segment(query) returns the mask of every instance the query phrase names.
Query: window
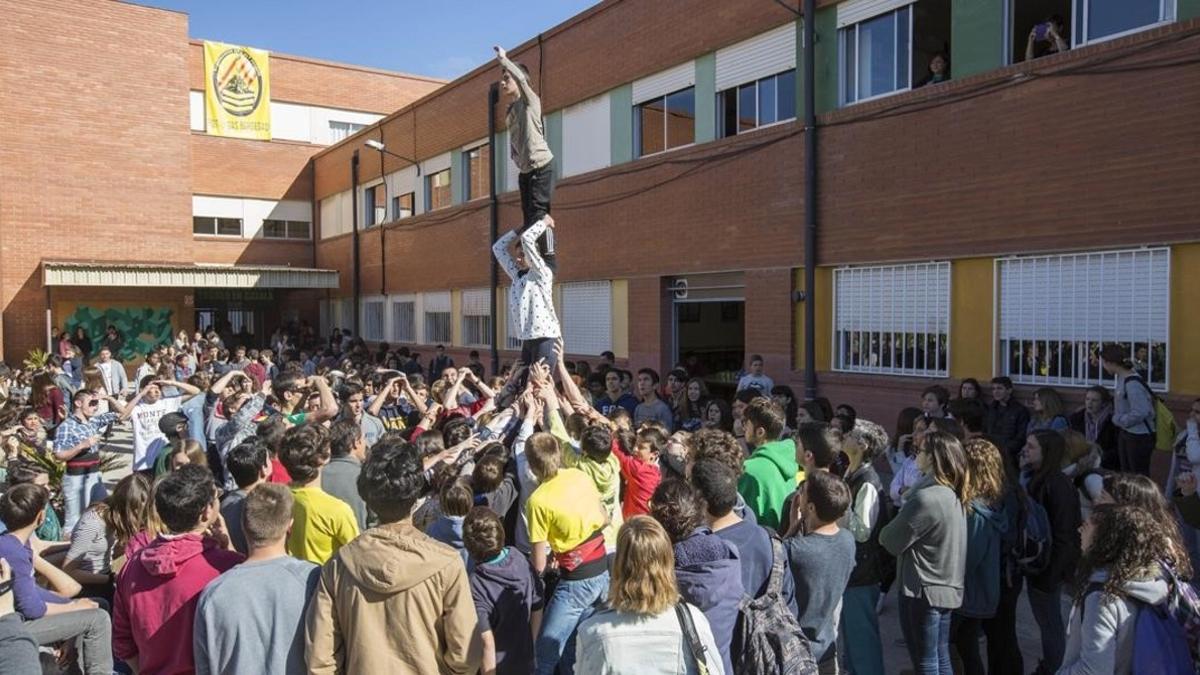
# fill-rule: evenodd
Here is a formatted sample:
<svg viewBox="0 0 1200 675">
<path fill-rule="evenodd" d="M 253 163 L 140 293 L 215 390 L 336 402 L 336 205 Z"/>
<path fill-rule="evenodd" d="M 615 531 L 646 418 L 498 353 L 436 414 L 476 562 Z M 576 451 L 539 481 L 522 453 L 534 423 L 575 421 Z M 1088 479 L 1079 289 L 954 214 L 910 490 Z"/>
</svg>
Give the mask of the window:
<svg viewBox="0 0 1200 675">
<path fill-rule="evenodd" d="M 363 193 L 364 227 L 368 228 L 386 222 L 387 218 L 386 186 L 382 182 L 373 186 L 365 188 Z"/>
<path fill-rule="evenodd" d="M 1175 0 L 1075 0 L 1074 6 L 1077 45 L 1114 37 L 1137 31 L 1156 24 L 1174 20 L 1175 14 Z"/>
<path fill-rule="evenodd" d="M 612 338 L 611 282 L 607 281 L 593 281 L 589 282 L 568 283 L 561 285 L 561 311 L 560 322 L 562 326 L 564 341 L 572 353 L 597 356 L 604 351 L 611 350 Z"/>
<path fill-rule="evenodd" d="M 671 94 L 646 101 L 634 107 L 634 137 L 635 151 L 638 156 L 644 156 L 695 143 L 695 111 L 694 86 Z"/>
<path fill-rule="evenodd" d="M 365 340 L 376 341 L 384 341 L 384 321 L 385 305 L 383 300 L 365 300 L 363 304 L 362 321 L 362 336 Z"/>
<path fill-rule="evenodd" d="M 280 239 L 293 239 L 306 240 L 311 238 L 311 224 L 306 221 L 295 221 L 272 219 L 264 219 L 262 233 L 263 238 Z"/>
<path fill-rule="evenodd" d="M 787 71 L 717 93 L 718 133 L 719 137 L 727 137 L 760 127 L 795 118 L 796 109 L 795 69 Z"/>
<path fill-rule="evenodd" d="M 487 144 L 464 152 L 466 171 L 466 197 L 468 201 L 484 197 L 489 195 L 490 148 Z"/>
<path fill-rule="evenodd" d="M 415 196 L 415 193 L 410 192 L 392 198 L 392 214 L 394 219 L 401 219 L 413 216 Z"/>
<path fill-rule="evenodd" d="M 423 311 L 424 339 L 425 344 L 439 344 L 450 343 L 452 339 L 451 320 L 451 304 L 449 292 L 440 292 L 436 293 L 426 293 L 422 295 Z"/>
<path fill-rule="evenodd" d="M 461 291 L 461 334 L 462 344 L 466 346 L 485 346 L 490 345 L 491 335 L 491 325 L 489 289 L 473 289 Z"/>
<path fill-rule="evenodd" d="M 415 302 L 414 299 L 392 300 L 392 331 L 391 340 L 398 342 L 415 343 L 417 339 Z"/>
<path fill-rule="evenodd" d="M 910 7 L 905 6 L 842 28 L 839 32 L 840 52 L 841 93 L 843 103 L 848 104 L 908 89 L 911 85 L 911 57 L 912 13 Z"/>
<path fill-rule="evenodd" d="M 331 143 L 337 143 L 347 138 L 365 127 L 364 123 L 362 124 L 329 120 L 330 139 Z"/>
<path fill-rule="evenodd" d="M 1170 261 L 1168 248 L 1146 249 L 1000 259 L 996 264 L 997 287 L 999 370 L 1017 382 L 1029 384 L 1083 386 L 1112 383 L 1113 379 L 1104 373 L 1098 354 L 1106 343 L 1120 343 L 1131 356 L 1137 370 L 1155 390 L 1167 389 L 1170 288 Z"/>
<path fill-rule="evenodd" d="M 193 216 L 193 234 L 205 235 L 231 236 L 238 237 L 242 236 L 242 218 L 230 218 L 199 216 Z"/>
<path fill-rule="evenodd" d="M 950 264 L 946 262 L 900 265 L 840 268 L 834 271 L 834 311 L 835 339 L 834 370 L 883 374 L 943 377 L 948 375 L 950 300 Z"/>
<path fill-rule="evenodd" d="M 451 187 L 451 170 L 447 168 L 427 176 L 426 181 L 427 210 L 431 211 L 450 206 L 452 202 Z"/>
</svg>

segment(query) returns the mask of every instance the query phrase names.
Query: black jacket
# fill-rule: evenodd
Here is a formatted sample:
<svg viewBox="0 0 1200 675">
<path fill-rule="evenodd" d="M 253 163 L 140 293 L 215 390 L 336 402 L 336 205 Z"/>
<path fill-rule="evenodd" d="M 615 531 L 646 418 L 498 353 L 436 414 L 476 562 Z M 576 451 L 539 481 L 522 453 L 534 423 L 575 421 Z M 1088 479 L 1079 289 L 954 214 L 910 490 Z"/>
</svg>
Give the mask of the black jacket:
<svg viewBox="0 0 1200 675">
<path fill-rule="evenodd" d="M 1115 471 L 1119 470 L 1119 460 L 1117 452 L 1117 441 L 1119 430 L 1113 423 L 1110 415 L 1100 427 L 1096 441 L 1101 449 L 1102 467 L 1109 470 Z M 1082 434 L 1086 434 L 1086 409 L 1081 409 L 1068 417 L 1069 428 Z"/>
<path fill-rule="evenodd" d="M 1025 443 L 1026 433 L 1030 419 L 1030 414 L 1027 408 L 1020 403 L 1010 398 L 1008 405 L 1001 405 L 998 401 L 993 401 L 988 405 L 985 426 L 985 434 L 998 442 L 1009 458 L 1015 457 L 1019 454 Z"/>
<path fill-rule="evenodd" d="M 1078 493 L 1068 478 L 1059 470 L 1049 471 L 1044 479 L 1031 482 L 1028 488 L 1030 497 L 1045 508 L 1050 523 L 1052 539 L 1049 563 L 1045 571 L 1038 575 L 1030 578 L 1030 585 L 1044 592 L 1048 592 L 1058 587 L 1061 583 L 1072 579 L 1081 553 L 1079 529 L 1081 522 L 1081 513 Z"/>
</svg>

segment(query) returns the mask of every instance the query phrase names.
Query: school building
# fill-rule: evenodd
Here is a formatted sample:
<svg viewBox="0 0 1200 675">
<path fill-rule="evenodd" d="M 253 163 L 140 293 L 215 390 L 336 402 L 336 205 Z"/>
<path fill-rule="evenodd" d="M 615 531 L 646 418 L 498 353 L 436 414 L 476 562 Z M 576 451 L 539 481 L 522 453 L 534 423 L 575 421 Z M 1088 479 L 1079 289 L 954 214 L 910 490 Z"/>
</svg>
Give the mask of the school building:
<svg viewBox="0 0 1200 675">
<path fill-rule="evenodd" d="M 768 374 L 802 392 L 805 357 L 804 303 L 814 303 L 818 392 L 884 422 L 929 382 L 1008 375 L 1021 384 L 1062 386 L 1077 401 L 1083 386 L 1104 381 L 1095 353 L 1104 342 L 1125 343 L 1156 387 L 1179 409 L 1200 393 L 1200 125 L 1200 0 L 852 0 L 819 3 L 814 15 L 816 234 L 814 288 L 804 288 L 805 164 L 803 22 L 781 2 L 759 1 L 629 0 L 603 3 L 509 51 L 528 68 L 543 102 L 548 140 L 555 155 L 559 306 L 569 352 L 586 357 L 608 349 L 632 366 L 665 369 L 693 354 L 715 384 L 728 383 L 749 353 L 763 354 Z M 491 343 L 489 153 L 508 157 L 502 101 L 489 147 L 488 91 L 500 70 L 490 62 L 315 155 L 313 160 L 317 267 L 340 270 L 339 287 L 320 303 L 321 327 L 356 327 L 363 338 L 424 349 L 443 342 L 458 356 Z M 510 159 L 496 161 L 500 233 L 520 223 L 517 174 Z M 1061 15 L 1068 50 L 1026 58 L 1030 35 L 1048 15 Z M 501 275 L 497 332 L 502 361 L 512 359 L 518 345 L 505 336 L 505 278 Z M 951 81 L 919 86 L 938 52 L 949 57 Z"/>
<path fill-rule="evenodd" d="M 338 270 L 318 268 L 313 257 L 313 154 L 444 84 L 439 80 L 280 54 L 265 58 L 261 102 L 272 129 L 267 141 L 211 134 L 206 121 L 204 42 L 189 39 L 186 14 L 108 0 L 6 2 L 0 14 L 0 280 L 0 356 L 18 367 L 30 348 L 46 348 L 48 332 L 83 327 L 97 344 L 107 325 L 115 325 L 126 337 L 122 358 L 132 359 L 178 330 L 224 325 L 228 332 L 266 336 L 280 321 L 305 316 L 326 288 L 337 285 Z"/>
</svg>

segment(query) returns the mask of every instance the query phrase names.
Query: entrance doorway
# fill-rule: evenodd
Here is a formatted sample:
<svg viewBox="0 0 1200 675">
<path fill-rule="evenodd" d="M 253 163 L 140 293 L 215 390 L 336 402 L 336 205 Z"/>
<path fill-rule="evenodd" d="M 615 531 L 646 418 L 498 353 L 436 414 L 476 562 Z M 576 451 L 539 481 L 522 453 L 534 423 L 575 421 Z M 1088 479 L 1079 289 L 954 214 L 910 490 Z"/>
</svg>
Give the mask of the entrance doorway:
<svg viewBox="0 0 1200 675">
<path fill-rule="evenodd" d="M 739 272 L 697 275 L 675 278 L 669 283 L 672 296 L 674 345 L 673 364 L 682 363 L 691 372 L 703 378 L 712 393 L 726 398 L 732 395 L 736 387 L 738 372 L 742 369 L 745 357 L 745 304 L 743 275 Z"/>
</svg>

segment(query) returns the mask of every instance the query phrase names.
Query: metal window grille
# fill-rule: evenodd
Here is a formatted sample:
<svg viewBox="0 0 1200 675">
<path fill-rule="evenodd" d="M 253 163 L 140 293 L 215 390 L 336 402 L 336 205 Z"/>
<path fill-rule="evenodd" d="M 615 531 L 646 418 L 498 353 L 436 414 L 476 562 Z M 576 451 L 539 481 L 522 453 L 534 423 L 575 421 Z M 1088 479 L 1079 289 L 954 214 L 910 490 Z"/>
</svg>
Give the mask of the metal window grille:
<svg viewBox="0 0 1200 675">
<path fill-rule="evenodd" d="M 612 339 L 611 283 L 606 280 L 562 284 L 560 288 L 562 309 L 560 319 L 566 349 L 573 354 L 596 355 L 611 349 Z"/>
<path fill-rule="evenodd" d="M 471 289 L 461 291 L 461 332 L 462 344 L 468 346 L 485 346 L 490 345 L 491 325 L 489 289 Z"/>
<path fill-rule="evenodd" d="M 428 344 L 439 344 L 450 343 L 452 337 L 450 292 L 435 292 L 422 294 L 422 307 L 424 331 L 424 342 Z"/>
<path fill-rule="evenodd" d="M 1166 247 L 1058 255 L 1003 258 L 996 261 L 998 370 L 1019 383 L 1047 385 L 1080 386 L 1112 384 L 1115 379 L 1105 373 L 1099 354 L 1105 344 L 1121 344 L 1134 362 L 1134 367 L 1156 391 L 1168 389 L 1170 301 L 1170 251 Z"/>
<path fill-rule="evenodd" d="M 883 266 L 848 267 L 834 270 L 835 344 L 833 368 L 840 371 L 931 377 L 948 376 L 950 309 L 950 264 L 945 262 Z"/>
<path fill-rule="evenodd" d="M 368 300 L 363 302 L 362 325 L 363 338 L 366 340 L 376 341 L 380 341 L 384 340 L 384 324 L 385 304 L 383 300 Z"/>
<path fill-rule="evenodd" d="M 415 343 L 417 339 L 416 322 L 416 304 L 414 300 L 393 300 L 392 305 L 392 331 L 391 340 L 397 342 Z"/>
</svg>

